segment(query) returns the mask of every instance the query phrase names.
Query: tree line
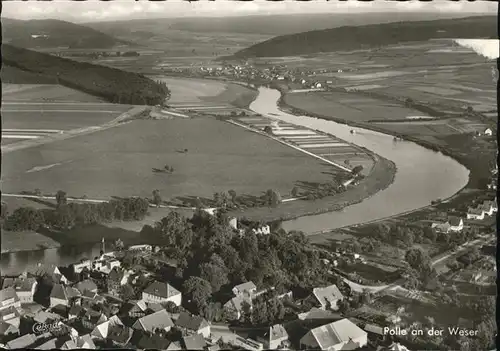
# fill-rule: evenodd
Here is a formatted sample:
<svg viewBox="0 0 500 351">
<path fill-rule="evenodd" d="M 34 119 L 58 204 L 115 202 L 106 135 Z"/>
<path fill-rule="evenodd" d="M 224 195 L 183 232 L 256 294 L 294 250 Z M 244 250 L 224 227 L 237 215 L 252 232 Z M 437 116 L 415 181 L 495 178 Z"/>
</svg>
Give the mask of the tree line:
<svg viewBox="0 0 500 351">
<path fill-rule="evenodd" d="M 57 83 L 92 95 L 100 97 L 109 102 L 116 103 L 140 105 L 152 105 L 163 104 L 170 95 L 170 91 L 164 82 L 154 81 L 144 76 L 144 75 L 89 63 L 75 61 L 4 44 L 2 48 L 2 57 L 4 65 L 18 68 L 22 70 L 55 78 Z"/>
<path fill-rule="evenodd" d="M 133 220 L 142 220 L 147 214 L 149 206 L 149 200 L 142 198 L 130 198 L 114 199 L 108 202 L 98 203 L 67 203 L 64 192 L 59 192 L 56 197 L 57 205 L 55 209 L 36 209 L 32 207 L 21 207 L 14 210 L 11 214 L 5 215 L 3 225 L 3 230 L 16 231 L 36 231 L 42 226 L 61 229 L 70 229 L 76 227 L 80 227 L 92 224 L 106 223 L 115 220 L 120 220 L 124 221 Z"/>
</svg>

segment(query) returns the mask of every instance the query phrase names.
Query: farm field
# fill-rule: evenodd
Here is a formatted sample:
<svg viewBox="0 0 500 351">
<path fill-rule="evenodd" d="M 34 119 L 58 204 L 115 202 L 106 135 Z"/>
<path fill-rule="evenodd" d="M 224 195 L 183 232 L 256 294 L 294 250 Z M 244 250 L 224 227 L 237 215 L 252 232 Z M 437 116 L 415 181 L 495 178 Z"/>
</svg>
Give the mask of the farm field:
<svg viewBox="0 0 500 351">
<path fill-rule="evenodd" d="M 297 181 L 325 182 L 332 176 L 321 173 L 332 168 L 315 159 L 274 141 L 221 121 L 210 118 L 178 119 L 155 121 L 135 121 L 115 128 L 52 143 L 35 148 L 20 150 L 3 156 L 2 188 L 4 192 L 15 193 L 25 190 L 39 189 L 44 193 L 53 193 L 61 189 L 76 197 L 85 195 L 90 198 L 107 199 L 113 196 L 151 196 L 152 189 L 159 189 L 164 199 L 195 196 L 212 198 L 214 192 L 233 189 L 240 194 L 260 195 L 268 189 L 275 189 L 287 195 Z M 166 163 L 176 169 L 172 175 L 153 172 L 153 168 L 163 168 Z M 180 151 L 188 148 L 186 154 Z"/>
<path fill-rule="evenodd" d="M 214 112 L 235 107 L 247 107 L 257 94 L 258 92 L 237 84 L 205 79 L 191 79 L 171 77 L 154 77 L 154 79 L 158 79 L 165 82 L 170 88 L 172 93 L 168 103 L 172 107 L 183 110 L 191 110 L 203 112 Z"/>
<path fill-rule="evenodd" d="M 290 106 L 314 113 L 332 117 L 336 119 L 343 119 L 358 122 L 366 122 L 370 120 L 400 120 L 413 115 L 418 115 L 419 112 L 389 103 L 384 103 L 374 99 L 361 97 L 353 93 L 327 92 L 318 92 L 314 93 L 295 93 L 285 95 L 284 102 Z"/>
<path fill-rule="evenodd" d="M 50 84 L 2 84 L 2 101 L 18 101 L 41 102 L 45 101 L 86 102 L 103 102 L 103 100 L 97 97 L 69 88 L 60 85 Z"/>
<path fill-rule="evenodd" d="M 10 144 L 14 142 L 30 139 L 35 139 L 54 134 L 78 128 L 101 125 L 114 119 L 123 113 L 131 109 L 134 106 L 103 103 L 76 103 L 62 102 L 54 103 L 32 102 L 10 102 L 2 102 L 2 145 Z"/>
</svg>

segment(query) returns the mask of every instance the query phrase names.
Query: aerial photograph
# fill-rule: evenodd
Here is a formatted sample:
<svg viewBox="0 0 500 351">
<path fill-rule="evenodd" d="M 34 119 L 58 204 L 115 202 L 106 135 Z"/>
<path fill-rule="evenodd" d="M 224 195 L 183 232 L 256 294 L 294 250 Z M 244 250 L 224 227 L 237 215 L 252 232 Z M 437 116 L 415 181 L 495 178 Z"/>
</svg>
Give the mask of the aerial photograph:
<svg viewBox="0 0 500 351">
<path fill-rule="evenodd" d="M 1 132 L 1 171 L 0 348 L 5 350 L 98 349 L 162 350 L 481 351 L 496 350 L 497 258 L 497 148 L 499 53 L 497 2 L 484 1 L 250 1 L 216 0 L 154 2 L 127 0 L 105 1 L 13 1 L 2 3 Z"/>
</svg>

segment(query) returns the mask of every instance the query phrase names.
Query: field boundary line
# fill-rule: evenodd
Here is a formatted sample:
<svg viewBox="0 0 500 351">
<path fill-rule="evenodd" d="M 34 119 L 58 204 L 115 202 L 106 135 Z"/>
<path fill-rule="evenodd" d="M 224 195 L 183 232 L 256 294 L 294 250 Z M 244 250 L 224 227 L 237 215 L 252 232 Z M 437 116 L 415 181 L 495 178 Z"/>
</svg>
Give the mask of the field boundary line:
<svg viewBox="0 0 500 351">
<path fill-rule="evenodd" d="M 253 132 L 267 137 L 280 143 L 297 150 L 308 155 L 334 166 L 350 173 L 351 170 L 341 165 L 334 162 L 312 153 L 297 146 L 291 144 L 285 141 L 273 136 L 237 122 L 233 120 L 228 120 L 228 122 L 235 125 L 243 128 Z"/>
</svg>

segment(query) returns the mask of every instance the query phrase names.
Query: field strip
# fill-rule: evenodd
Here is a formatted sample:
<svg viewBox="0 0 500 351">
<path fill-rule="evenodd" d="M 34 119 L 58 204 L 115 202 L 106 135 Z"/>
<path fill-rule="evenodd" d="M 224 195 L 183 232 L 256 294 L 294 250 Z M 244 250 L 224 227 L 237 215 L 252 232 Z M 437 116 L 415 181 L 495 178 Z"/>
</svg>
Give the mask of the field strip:
<svg viewBox="0 0 500 351">
<path fill-rule="evenodd" d="M 40 109 L 34 110 L 17 110 L 19 109 L 11 110 L 6 110 L 2 109 L 2 112 L 7 112 L 11 113 L 20 112 L 39 112 L 43 113 L 48 112 L 64 112 L 69 113 L 73 112 L 84 113 L 115 113 L 119 111 L 100 110 L 96 111 L 90 110 L 59 110 L 61 109 L 53 110 Z"/>
<path fill-rule="evenodd" d="M 50 135 L 44 138 L 29 140 L 6 145 L 1 147 L 2 154 L 42 145 L 57 141 L 64 140 L 78 136 L 91 134 L 92 133 L 109 129 L 118 126 L 124 125 L 131 122 L 131 120 L 126 120 L 143 111 L 148 106 L 136 106 L 125 112 L 111 121 L 99 126 L 94 126 L 79 128 L 67 131 L 61 134 Z"/>
<path fill-rule="evenodd" d="M 12 101 L 2 101 L 2 105 L 71 105 L 76 105 L 103 106 L 118 106 L 116 105 L 122 106 L 122 105 L 110 103 L 102 102 L 104 103 L 99 103 L 79 102 L 62 102 L 64 101 L 58 102 L 48 102 L 42 101 L 36 102 L 32 102 L 32 100 L 27 100 L 29 101 L 23 100 L 14 101 L 10 100 Z"/>
<path fill-rule="evenodd" d="M 2 129 L 2 132 L 6 132 L 25 133 L 61 133 L 62 131 L 62 130 L 42 129 Z"/>
<path fill-rule="evenodd" d="M 350 173 L 351 171 L 350 169 L 343 166 L 327 159 L 307 151 L 303 149 L 278 138 L 267 134 L 258 130 L 252 128 L 237 122 L 233 120 L 228 120 L 228 122 L 258 134 L 265 136 L 281 143 L 308 155 L 314 157 L 323 161 L 324 162 L 346 171 Z"/>
</svg>

